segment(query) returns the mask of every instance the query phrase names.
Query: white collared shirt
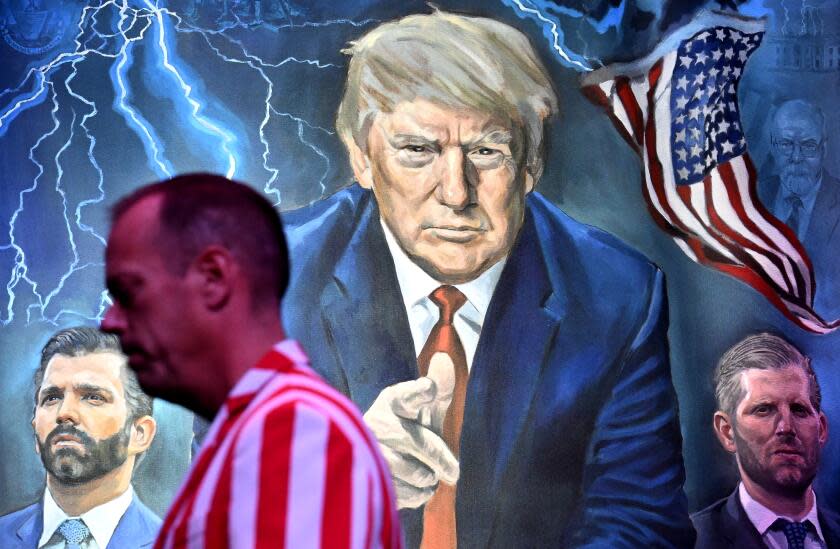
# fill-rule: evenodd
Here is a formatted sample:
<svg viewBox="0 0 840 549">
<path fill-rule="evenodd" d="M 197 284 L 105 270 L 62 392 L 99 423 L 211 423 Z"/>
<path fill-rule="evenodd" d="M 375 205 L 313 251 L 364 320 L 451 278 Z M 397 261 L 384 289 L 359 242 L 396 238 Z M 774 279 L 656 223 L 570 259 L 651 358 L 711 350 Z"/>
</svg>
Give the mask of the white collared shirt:
<svg viewBox="0 0 840 549">
<path fill-rule="evenodd" d="M 125 492 L 116 498 L 91 509 L 80 516 L 72 517 L 67 515 L 54 500 L 48 488 L 45 489 L 43 511 L 43 529 L 41 537 L 38 543 L 38 549 L 64 549 L 65 541 L 57 529 L 65 520 L 77 518 L 82 520 L 91 532 L 91 536 L 87 542 L 82 543 L 81 547 L 85 549 L 105 549 L 109 542 L 120 520 L 132 502 L 134 494 L 130 486 Z"/>
<path fill-rule="evenodd" d="M 394 261 L 397 277 L 408 318 L 415 350 L 415 357 L 419 355 L 432 329 L 439 318 L 440 310 L 427 296 L 443 284 L 434 279 L 411 260 L 399 245 L 389 228 L 380 218 L 389 250 Z M 466 296 L 467 300 L 457 311 L 453 323 L 464 348 L 467 361 L 467 368 L 471 368 L 482 328 L 489 304 L 507 258 L 505 257 L 489 268 L 477 278 L 466 283 L 453 285 Z"/>
<path fill-rule="evenodd" d="M 749 519 L 762 537 L 765 544 L 771 549 L 787 549 L 788 545 L 785 535 L 781 530 L 772 530 L 771 527 L 776 520 L 780 518 L 794 522 L 801 522 L 810 521 L 816 531 L 816 535 L 809 527 L 804 544 L 805 549 L 826 549 L 825 539 L 819 524 L 817 508 L 816 495 L 814 494 L 812 506 L 808 513 L 801 521 L 797 521 L 791 517 L 777 514 L 752 498 L 746 489 L 743 483 L 739 483 L 739 495 L 740 501 Z"/>
</svg>

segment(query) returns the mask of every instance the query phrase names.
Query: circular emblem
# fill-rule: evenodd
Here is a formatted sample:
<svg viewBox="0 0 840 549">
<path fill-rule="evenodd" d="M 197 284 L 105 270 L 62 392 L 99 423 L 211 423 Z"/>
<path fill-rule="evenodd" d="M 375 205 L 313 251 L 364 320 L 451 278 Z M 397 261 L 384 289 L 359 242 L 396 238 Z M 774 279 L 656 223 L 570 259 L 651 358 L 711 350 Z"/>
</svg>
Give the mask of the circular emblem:
<svg viewBox="0 0 840 549">
<path fill-rule="evenodd" d="M 5 12 L 0 20 L 0 33 L 7 44 L 14 49 L 26 55 L 40 55 L 55 47 L 62 39 L 66 30 L 66 24 L 62 11 L 54 9 L 48 10 L 45 6 L 46 2 L 38 2 L 34 0 L 24 0 Z"/>
</svg>

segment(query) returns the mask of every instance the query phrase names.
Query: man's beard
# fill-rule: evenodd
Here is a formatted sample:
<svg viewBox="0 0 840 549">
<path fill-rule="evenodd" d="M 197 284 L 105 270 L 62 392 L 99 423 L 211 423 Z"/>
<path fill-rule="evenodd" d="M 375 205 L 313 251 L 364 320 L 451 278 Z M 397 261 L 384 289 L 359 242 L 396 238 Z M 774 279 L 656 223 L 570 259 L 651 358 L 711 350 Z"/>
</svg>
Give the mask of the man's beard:
<svg viewBox="0 0 840 549">
<path fill-rule="evenodd" d="M 791 192 L 801 196 L 808 193 L 817 183 L 818 174 L 811 173 L 808 167 L 803 164 L 795 165 L 791 164 L 784 167 L 780 174 L 780 179 L 783 186 Z"/>
<path fill-rule="evenodd" d="M 124 427 L 114 435 L 104 440 L 96 440 L 69 424 L 60 425 L 49 434 L 44 441 L 38 441 L 41 459 L 45 468 L 50 475 L 63 484 L 76 485 L 83 484 L 101 477 L 125 463 L 132 422 L 128 420 Z M 76 437 L 83 447 L 69 446 L 54 448 L 53 440 L 60 435 L 68 435 Z"/>
<path fill-rule="evenodd" d="M 791 466 L 772 469 L 769 464 L 762 463 L 747 441 L 740 437 L 736 428 L 733 432 L 739 462 L 744 472 L 753 482 L 767 491 L 790 499 L 799 498 L 805 493 L 815 477 L 819 461 L 819 452 L 809 452 L 808 448 L 800 447 L 804 463 L 798 467 L 799 474 L 797 475 L 790 470 Z"/>
</svg>

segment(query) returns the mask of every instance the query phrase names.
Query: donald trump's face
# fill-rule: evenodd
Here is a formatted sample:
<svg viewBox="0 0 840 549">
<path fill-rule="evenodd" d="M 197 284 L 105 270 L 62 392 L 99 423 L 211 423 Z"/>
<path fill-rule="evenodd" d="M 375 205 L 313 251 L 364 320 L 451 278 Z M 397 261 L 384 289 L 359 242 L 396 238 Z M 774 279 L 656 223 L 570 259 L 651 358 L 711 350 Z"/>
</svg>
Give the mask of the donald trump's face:
<svg viewBox="0 0 840 549">
<path fill-rule="evenodd" d="M 351 146 L 351 159 L 357 179 L 363 187 L 373 190 L 382 218 L 408 256 L 431 276 L 442 283 L 455 284 L 473 280 L 509 253 L 524 219 L 525 197 L 533 188 L 534 180 L 523 167 L 520 132 L 490 115 L 476 111 L 455 109 L 420 99 L 399 103 L 393 112 L 378 114 L 371 125 L 366 151 Z"/>
</svg>

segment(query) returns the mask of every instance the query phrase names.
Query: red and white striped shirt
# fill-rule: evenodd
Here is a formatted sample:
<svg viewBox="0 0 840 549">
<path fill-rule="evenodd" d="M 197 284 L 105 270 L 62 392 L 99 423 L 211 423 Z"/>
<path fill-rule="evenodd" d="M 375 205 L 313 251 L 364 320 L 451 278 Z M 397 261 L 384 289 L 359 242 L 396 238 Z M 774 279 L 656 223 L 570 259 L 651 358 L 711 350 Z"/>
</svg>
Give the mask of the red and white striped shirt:
<svg viewBox="0 0 840 549">
<path fill-rule="evenodd" d="M 154 548 L 321 548 L 400 548 L 401 538 L 390 474 L 375 440 L 352 403 L 330 387 L 308 367 L 308 359 L 297 343 L 288 339 L 275 345 L 235 386 L 213 422 L 194 467 L 169 510 Z"/>
</svg>

